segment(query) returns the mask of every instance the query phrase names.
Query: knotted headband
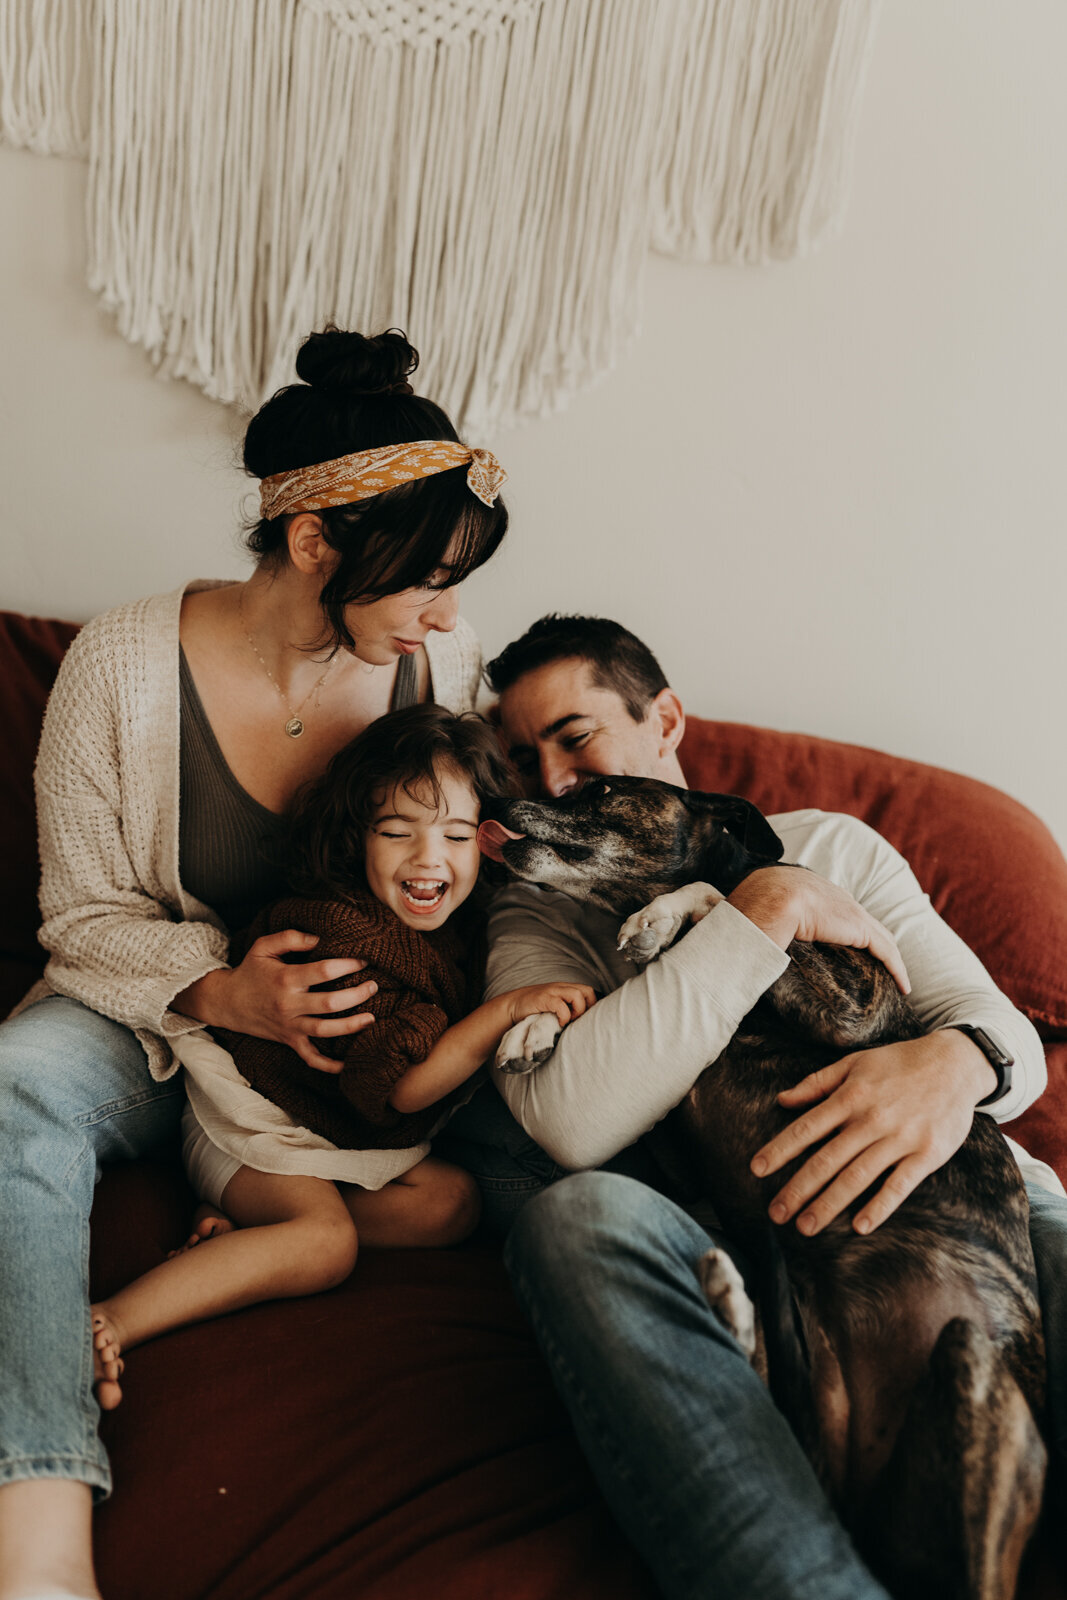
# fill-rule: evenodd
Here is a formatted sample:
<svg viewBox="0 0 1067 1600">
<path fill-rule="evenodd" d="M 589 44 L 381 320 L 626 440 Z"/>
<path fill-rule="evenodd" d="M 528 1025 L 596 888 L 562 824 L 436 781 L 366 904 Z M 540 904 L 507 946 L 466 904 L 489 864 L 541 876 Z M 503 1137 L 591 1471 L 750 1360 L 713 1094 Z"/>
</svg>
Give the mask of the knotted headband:
<svg viewBox="0 0 1067 1600">
<path fill-rule="evenodd" d="M 269 476 L 261 480 L 261 515 L 266 521 L 287 514 L 316 511 L 371 498 L 398 485 L 436 474 L 469 463 L 467 482 L 474 496 L 491 507 L 508 475 L 490 451 L 447 440 L 422 440 L 353 453 L 333 460 Z"/>
</svg>

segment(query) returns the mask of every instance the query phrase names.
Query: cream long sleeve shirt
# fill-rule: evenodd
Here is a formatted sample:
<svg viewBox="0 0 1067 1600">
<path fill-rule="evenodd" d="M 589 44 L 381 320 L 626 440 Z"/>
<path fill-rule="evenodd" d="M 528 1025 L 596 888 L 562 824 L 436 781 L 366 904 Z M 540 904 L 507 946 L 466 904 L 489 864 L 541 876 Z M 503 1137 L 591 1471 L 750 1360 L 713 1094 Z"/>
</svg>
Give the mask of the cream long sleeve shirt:
<svg viewBox="0 0 1067 1600">
<path fill-rule="evenodd" d="M 215 586 L 204 579 L 170 593 L 121 606 L 94 619 L 76 637 L 62 663 L 47 709 L 35 772 L 41 859 L 41 942 L 51 954 L 44 978 L 22 1004 L 52 993 L 64 994 L 133 1029 L 146 1051 L 152 1076 L 163 1080 L 177 1068 L 170 1041 L 202 1025 L 169 1009 L 174 997 L 200 977 L 227 964 L 228 936 L 214 911 L 184 891 L 179 877 L 179 616 L 185 591 Z M 473 630 L 461 620 L 452 634 L 434 633 L 425 641 L 436 702 L 458 711 L 472 709 L 480 680 L 481 654 Z"/>
<path fill-rule="evenodd" d="M 490 918 L 487 997 L 531 984 L 562 980 L 589 984 L 603 996 L 591 1010 L 564 1029 L 551 1056 L 529 1075 L 494 1074 L 499 1090 L 523 1127 L 559 1163 L 571 1169 L 596 1168 L 647 1131 L 683 1098 L 707 1063 L 717 1058 L 749 1010 L 789 964 L 786 954 L 746 917 L 724 901 L 641 973 L 616 951 L 618 919 L 549 890 L 518 884 L 506 887 L 495 899 Z M 769 818 L 784 845 L 784 861 L 803 865 L 847 889 L 895 936 L 912 983 L 911 1003 L 930 1032 L 962 1022 L 984 1028 L 1015 1057 L 1012 1088 L 990 1111 L 999 1122 L 1018 1116 L 1045 1089 L 1046 1071 L 1042 1045 L 1032 1025 L 996 987 L 978 959 L 937 914 L 904 859 L 869 826 L 849 816 L 805 810 Z M 1027 1157 L 1023 1169 L 1037 1181 L 1059 1187 L 1051 1170 Z"/>
</svg>

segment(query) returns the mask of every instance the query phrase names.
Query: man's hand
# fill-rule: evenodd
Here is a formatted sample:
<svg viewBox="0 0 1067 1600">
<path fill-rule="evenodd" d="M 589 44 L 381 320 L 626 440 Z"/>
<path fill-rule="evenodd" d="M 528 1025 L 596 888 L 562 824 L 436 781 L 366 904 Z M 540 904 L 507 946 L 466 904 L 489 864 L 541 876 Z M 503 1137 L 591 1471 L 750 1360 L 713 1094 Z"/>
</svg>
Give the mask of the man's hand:
<svg viewBox="0 0 1067 1600">
<path fill-rule="evenodd" d="M 898 947 L 889 932 L 846 890 L 806 869 L 792 866 L 774 866 L 756 869 L 728 896 L 728 902 L 743 913 L 784 950 L 794 939 L 868 949 L 888 970 L 903 994 L 909 993 L 910 984 Z"/>
<path fill-rule="evenodd" d="M 770 1206 L 771 1219 L 781 1224 L 798 1215 L 797 1229 L 808 1236 L 819 1232 L 884 1174 L 890 1174 L 852 1222 L 855 1231 L 864 1235 L 880 1225 L 927 1175 L 944 1164 L 962 1144 L 971 1127 L 975 1105 L 995 1086 L 995 1073 L 983 1053 L 964 1035 L 950 1028 L 922 1038 L 856 1052 L 811 1075 L 777 1098 L 787 1108 L 811 1107 L 753 1156 L 752 1171 L 762 1177 L 779 1170 L 816 1143 L 826 1140 L 783 1187 Z"/>
<path fill-rule="evenodd" d="M 375 1022 L 372 1013 L 334 1016 L 337 1012 L 350 1012 L 370 999 L 378 988 L 373 981 L 334 991 L 310 993 L 314 986 L 359 972 L 367 963 L 359 958 L 332 958 L 306 964 L 285 962 L 282 957 L 289 952 L 311 950 L 319 942 L 317 936 L 291 929 L 257 938 L 238 967 L 213 970 L 186 988 L 171 1001 L 171 1009 L 207 1024 L 289 1045 L 310 1067 L 335 1075 L 340 1073 L 344 1064 L 319 1052 L 312 1040 L 351 1034 Z"/>
</svg>

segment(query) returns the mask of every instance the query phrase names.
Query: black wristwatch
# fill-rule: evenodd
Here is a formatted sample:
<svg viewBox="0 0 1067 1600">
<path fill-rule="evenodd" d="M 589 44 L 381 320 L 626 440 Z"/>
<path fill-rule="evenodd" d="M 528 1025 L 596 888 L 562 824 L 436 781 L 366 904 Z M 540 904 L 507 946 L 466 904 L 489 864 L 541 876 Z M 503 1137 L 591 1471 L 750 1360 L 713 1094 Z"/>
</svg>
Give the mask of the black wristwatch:
<svg viewBox="0 0 1067 1600">
<path fill-rule="evenodd" d="M 996 1087 L 985 1097 L 976 1104 L 978 1108 L 988 1107 L 1000 1101 L 1009 1093 L 1012 1086 L 1012 1071 L 1014 1064 L 1014 1057 L 1007 1053 L 981 1028 L 964 1024 L 951 1024 L 956 1030 L 968 1036 L 987 1058 L 996 1073 L 997 1079 Z"/>
</svg>

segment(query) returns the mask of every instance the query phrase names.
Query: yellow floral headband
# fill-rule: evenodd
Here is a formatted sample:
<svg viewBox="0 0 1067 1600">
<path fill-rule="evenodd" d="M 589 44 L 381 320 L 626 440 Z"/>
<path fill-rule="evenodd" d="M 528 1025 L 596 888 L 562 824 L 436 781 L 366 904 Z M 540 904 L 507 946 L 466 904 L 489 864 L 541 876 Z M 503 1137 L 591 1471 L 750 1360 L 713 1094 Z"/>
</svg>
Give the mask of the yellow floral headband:
<svg viewBox="0 0 1067 1600">
<path fill-rule="evenodd" d="M 397 485 L 429 476 L 469 463 L 467 482 L 474 496 L 491 507 L 508 475 L 490 451 L 447 440 L 424 440 L 358 452 L 301 469 L 275 474 L 261 480 L 261 515 L 266 521 L 287 514 L 316 511 L 373 497 Z"/>
</svg>

